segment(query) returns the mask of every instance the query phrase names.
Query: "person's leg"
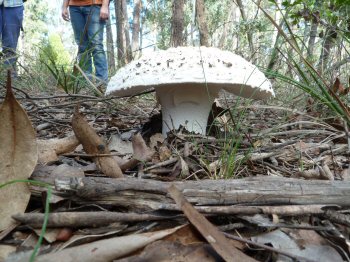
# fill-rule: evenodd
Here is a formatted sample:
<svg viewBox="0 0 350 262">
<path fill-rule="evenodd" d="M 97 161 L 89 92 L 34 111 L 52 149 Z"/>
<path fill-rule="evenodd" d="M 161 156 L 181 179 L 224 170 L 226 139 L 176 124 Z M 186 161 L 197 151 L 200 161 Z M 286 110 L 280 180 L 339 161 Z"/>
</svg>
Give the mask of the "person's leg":
<svg viewBox="0 0 350 262">
<path fill-rule="evenodd" d="M 83 71 L 88 75 L 91 75 L 92 71 L 92 66 L 91 53 L 88 46 L 89 42 L 87 33 L 84 34 L 84 30 L 87 19 L 87 17 L 84 11 L 84 7 L 70 6 L 69 9 L 71 22 L 74 34 L 75 40 L 78 46 L 78 59 Z"/>
<path fill-rule="evenodd" d="M 5 64 L 15 67 L 16 59 L 17 59 L 16 55 L 16 51 L 19 37 L 23 21 L 23 14 L 24 6 L 14 7 L 3 8 L 2 17 L 2 23 L 3 21 L 2 30 L 2 42 L 3 52 L 6 60 Z"/>
<path fill-rule="evenodd" d="M 92 54 L 97 78 L 103 82 L 107 83 L 108 79 L 108 68 L 106 56 L 104 49 L 103 42 L 104 29 L 106 22 L 101 20 L 100 19 L 100 6 L 92 6 L 92 14 L 90 22 L 90 26 L 88 26 L 88 36 L 90 44 L 92 50 Z"/>
<path fill-rule="evenodd" d="M 4 26 L 3 19 L 3 7 L 4 9 L 3 5 L 0 5 L 0 38 L 2 38 L 3 26 Z"/>
</svg>

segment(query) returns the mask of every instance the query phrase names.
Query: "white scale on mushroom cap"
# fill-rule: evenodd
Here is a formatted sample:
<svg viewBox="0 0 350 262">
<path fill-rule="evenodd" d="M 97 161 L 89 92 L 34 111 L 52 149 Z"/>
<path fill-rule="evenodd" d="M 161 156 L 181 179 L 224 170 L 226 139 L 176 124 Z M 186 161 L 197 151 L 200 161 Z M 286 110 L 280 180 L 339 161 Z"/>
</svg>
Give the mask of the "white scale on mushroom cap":
<svg viewBox="0 0 350 262">
<path fill-rule="evenodd" d="M 212 104 L 221 89 L 225 90 L 241 97 L 257 99 L 264 99 L 275 95 L 270 82 L 258 68 L 243 58 L 230 52 L 211 47 L 178 47 L 165 50 L 155 51 L 132 62 L 119 70 L 111 79 L 107 87 L 106 94 L 112 94 L 122 96 L 133 95 L 154 87 L 162 108 L 163 132 L 164 137 L 170 129 L 177 129 L 182 125 L 189 131 L 201 134 L 205 134 L 208 118 Z"/>
</svg>

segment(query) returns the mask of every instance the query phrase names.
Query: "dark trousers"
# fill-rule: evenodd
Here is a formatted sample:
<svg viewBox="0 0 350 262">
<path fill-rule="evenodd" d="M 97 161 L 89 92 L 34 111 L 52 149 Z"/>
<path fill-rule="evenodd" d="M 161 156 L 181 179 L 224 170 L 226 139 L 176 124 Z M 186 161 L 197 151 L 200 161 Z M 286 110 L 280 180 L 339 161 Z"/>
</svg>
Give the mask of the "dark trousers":
<svg viewBox="0 0 350 262">
<path fill-rule="evenodd" d="M 100 6 L 96 5 L 90 6 L 71 6 L 69 7 L 71 22 L 75 36 L 75 40 L 78 46 L 78 51 L 79 59 L 82 65 L 82 68 L 88 76 L 92 74 L 92 57 L 97 78 L 104 82 L 108 82 L 108 69 L 106 55 L 104 51 L 103 41 L 104 29 L 106 22 L 101 20 L 100 19 Z M 87 26 L 87 30 L 83 29 Z"/>
<path fill-rule="evenodd" d="M 2 4 L 0 7 L 0 36 L 1 34 L 3 52 L 5 60 L 5 64 L 9 65 L 14 67 L 17 58 L 16 55 L 16 51 L 21 28 L 23 21 L 24 6 L 14 7 L 4 7 Z"/>
</svg>

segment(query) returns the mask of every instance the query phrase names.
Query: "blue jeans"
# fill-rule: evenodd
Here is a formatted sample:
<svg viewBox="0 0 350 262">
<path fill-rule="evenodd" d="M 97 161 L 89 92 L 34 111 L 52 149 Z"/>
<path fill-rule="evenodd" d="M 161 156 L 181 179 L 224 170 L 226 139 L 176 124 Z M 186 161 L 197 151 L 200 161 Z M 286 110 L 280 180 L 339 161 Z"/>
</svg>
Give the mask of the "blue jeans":
<svg viewBox="0 0 350 262">
<path fill-rule="evenodd" d="M 16 52 L 18 41 L 23 20 L 23 14 L 24 8 L 23 6 L 15 7 L 4 7 L 2 4 L 0 7 L 0 34 L 2 39 L 2 43 L 3 53 L 5 59 L 5 64 L 14 67 L 17 59 Z"/>
<path fill-rule="evenodd" d="M 108 80 L 108 69 L 106 56 L 103 45 L 103 38 L 105 23 L 105 21 L 100 20 L 100 6 L 96 5 L 92 5 L 90 6 L 70 6 L 69 9 L 71 22 L 73 29 L 76 42 L 78 46 L 78 57 L 81 66 L 85 73 L 89 76 L 92 74 L 92 59 L 94 64 L 96 77 L 101 80 L 107 82 Z M 86 24 L 87 28 L 85 35 L 84 33 Z M 88 18 L 91 11 L 90 20 Z"/>
</svg>

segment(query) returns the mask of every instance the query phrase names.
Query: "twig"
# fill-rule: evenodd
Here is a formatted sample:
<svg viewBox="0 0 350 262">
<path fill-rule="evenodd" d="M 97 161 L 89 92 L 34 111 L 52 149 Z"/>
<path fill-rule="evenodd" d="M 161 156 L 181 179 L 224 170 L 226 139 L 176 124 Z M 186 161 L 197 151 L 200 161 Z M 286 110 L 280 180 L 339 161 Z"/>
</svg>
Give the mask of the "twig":
<svg viewBox="0 0 350 262">
<path fill-rule="evenodd" d="M 343 122 L 346 135 L 348 144 L 348 152 L 350 152 L 350 136 L 349 132 L 348 123 L 344 120 Z"/>
<path fill-rule="evenodd" d="M 172 219 L 182 217 L 177 215 L 175 216 L 164 216 L 148 214 L 129 213 L 111 212 L 61 212 L 59 213 L 50 213 L 48 220 L 48 226 L 51 227 L 94 227 L 105 226 L 115 222 L 133 222 L 148 221 L 161 220 Z M 14 219 L 20 222 L 31 226 L 36 228 L 40 228 L 44 220 L 44 214 L 38 213 L 26 213 L 24 214 L 17 214 L 13 216 Z"/>
<path fill-rule="evenodd" d="M 178 159 L 176 158 L 171 158 L 171 159 L 161 162 L 151 166 L 144 169 L 143 171 L 147 171 L 157 168 L 165 166 L 170 165 L 178 161 Z"/>
<path fill-rule="evenodd" d="M 126 155 L 124 154 L 117 153 L 101 154 L 92 154 L 76 153 L 68 153 L 66 154 L 62 154 L 62 156 L 71 157 L 79 157 L 88 158 L 103 157 L 118 156 L 122 157 Z"/>
<path fill-rule="evenodd" d="M 77 68 L 82 75 L 85 79 L 91 86 L 94 90 L 99 96 L 103 96 L 103 94 L 90 80 L 83 71 L 80 67 L 78 63 L 75 63 L 74 67 Z"/>
</svg>

